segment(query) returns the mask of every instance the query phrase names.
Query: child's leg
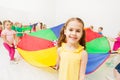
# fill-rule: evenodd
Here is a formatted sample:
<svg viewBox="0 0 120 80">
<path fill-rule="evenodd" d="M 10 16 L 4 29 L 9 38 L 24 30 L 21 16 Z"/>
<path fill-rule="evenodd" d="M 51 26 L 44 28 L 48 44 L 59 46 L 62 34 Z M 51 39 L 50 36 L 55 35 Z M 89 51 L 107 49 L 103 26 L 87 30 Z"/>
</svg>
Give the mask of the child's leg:
<svg viewBox="0 0 120 80">
<path fill-rule="evenodd" d="M 14 47 L 10 47 L 7 43 L 3 43 L 4 47 L 8 50 L 10 58 L 10 60 L 14 60 L 14 57 L 15 51 Z"/>
<path fill-rule="evenodd" d="M 7 43 L 3 43 L 4 46 L 8 51 L 10 54 L 10 47 Z"/>
<path fill-rule="evenodd" d="M 10 57 L 11 59 L 9 60 L 14 60 L 15 49 L 16 48 L 12 47 L 10 49 Z"/>
</svg>

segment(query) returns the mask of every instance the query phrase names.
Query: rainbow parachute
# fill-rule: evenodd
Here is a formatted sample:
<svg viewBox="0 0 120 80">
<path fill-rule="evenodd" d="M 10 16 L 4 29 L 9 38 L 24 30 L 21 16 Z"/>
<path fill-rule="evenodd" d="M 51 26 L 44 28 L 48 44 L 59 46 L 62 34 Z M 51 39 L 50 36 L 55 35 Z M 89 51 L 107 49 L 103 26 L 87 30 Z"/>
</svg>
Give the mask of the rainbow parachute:
<svg viewBox="0 0 120 80">
<path fill-rule="evenodd" d="M 54 46 L 54 41 L 58 39 L 61 27 L 65 24 L 60 24 L 60 25 L 50 28 L 43 30 L 39 30 L 41 31 L 34 32 L 27 34 L 25 34 L 21 41 L 20 41 L 18 45 L 18 49 L 17 49 L 19 53 L 24 59 L 25 60 L 29 63 L 37 67 L 45 67 L 54 66 L 56 64 L 56 60 L 58 55 L 57 54 L 57 49 L 55 45 Z M 86 49 L 88 53 L 88 62 L 87 67 L 86 74 L 90 73 L 94 71 L 108 58 L 110 49 L 110 46 L 107 39 L 105 38 L 107 37 L 102 36 L 99 34 L 95 32 L 94 32 L 88 28 L 89 29 L 85 29 L 86 35 Z"/>
<path fill-rule="evenodd" d="M 38 32 L 33 32 L 29 34 L 25 34 L 20 42 L 19 41 L 18 47 L 17 49 L 19 53 L 24 59 L 25 60 L 29 63 L 37 67 L 43 67 L 54 66 L 56 64 L 57 54 L 57 50 L 55 44 L 54 46 L 54 41 L 57 40 L 58 36 L 59 36 L 59 32 L 61 28 L 64 24 L 60 24 L 62 25 L 56 26 L 56 27 L 43 30 L 37 31 Z"/>
<path fill-rule="evenodd" d="M 87 41 L 86 46 L 86 50 L 88 53 L 88 59 L 87 68 L 86 72 L 87 74 L 92 72 L 95 71 L 99 66 L 100 68 L 100 64 L 101 66 L 103 62 L 104 64 L 104 61 L 108 58 L 110 54 L 109 55 L 110 51 L 110 46 L 108 41 L 107 38 L 97 33 L 92 31 L 92 30 L 88 28 L 88 29 L 85 30 L 86 34 L 86 43 Z"/>
</svg>

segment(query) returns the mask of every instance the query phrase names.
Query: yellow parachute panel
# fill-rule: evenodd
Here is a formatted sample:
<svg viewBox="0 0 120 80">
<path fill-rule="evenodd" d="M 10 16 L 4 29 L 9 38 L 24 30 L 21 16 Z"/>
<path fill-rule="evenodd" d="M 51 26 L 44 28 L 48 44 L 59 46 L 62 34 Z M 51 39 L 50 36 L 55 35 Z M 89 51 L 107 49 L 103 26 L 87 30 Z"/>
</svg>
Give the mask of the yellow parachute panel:
<svg viewBox="0 0 120 80">
<path fill-rule="evenodd" d="M 21 56 L 29 63 L 37 67 L 45 67 L 54 66 L 56 64 L 56 60 L 58 55 L 57 54 L 57 48 L 55 47 L 51 47 L 53 48 L 43 49 L 45 50 L 31 51 L 26 51 L 19 48 L 17 48 L 18 51 Z"/>
</svg>

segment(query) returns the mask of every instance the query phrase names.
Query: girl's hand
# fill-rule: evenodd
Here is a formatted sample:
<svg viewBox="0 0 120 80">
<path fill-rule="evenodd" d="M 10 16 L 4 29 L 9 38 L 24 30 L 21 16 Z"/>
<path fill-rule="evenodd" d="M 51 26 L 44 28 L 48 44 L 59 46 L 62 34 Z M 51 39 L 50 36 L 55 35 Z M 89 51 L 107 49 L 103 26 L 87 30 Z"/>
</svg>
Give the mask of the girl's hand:
<svg viewBox="0 0 120 80">
<path fill-rule="evenodd" d="M 59 65 L 55 65 L 57 66 L 53 67 L 57 70 L 59 69 Z"/>
<path fill-rule="evenodd" d="M 17 46 L 15 44 L 14 48 L 17 49 Z"/>
<path fill-rule="evenodd" d="M 13 45 L 11 44 L 8 45 L 11 47 L 13 47 Z"/>
<path fill-rule="evenodd" d="M 58 70 L 59 68 L 59 66 L 55 65 L 56 66 L 51 66 L 53 69 Z"/>
</svg>

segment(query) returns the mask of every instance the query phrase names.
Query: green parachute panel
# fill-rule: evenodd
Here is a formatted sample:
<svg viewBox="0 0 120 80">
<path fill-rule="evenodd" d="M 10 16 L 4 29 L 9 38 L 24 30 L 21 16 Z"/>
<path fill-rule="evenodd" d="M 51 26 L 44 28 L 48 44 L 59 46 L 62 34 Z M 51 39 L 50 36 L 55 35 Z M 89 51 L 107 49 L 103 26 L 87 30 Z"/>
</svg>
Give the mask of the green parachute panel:
<svg viewBox="0 0 120 80">
<path fill-rule="evenodd" d="M 29 35 L 41 38 L 52 41 L 57 40 L 57 38 L 53 31 L 50 29 L 46 29 L 44 30 L 40 30 L 35 32 L 29 33 Z"/>
<path fill-rule="evenodd" d="M 97 38 L 91 41 L 92 42 L 87 42 L 86 45 L 86 49 L 88 53 L 92 54 L 96 54 L 101 53 L 99 54 L 104 54 L 110 51 L 110 45 L 106 37 L 100 37 L 102 38 Z"/>
</svg>

